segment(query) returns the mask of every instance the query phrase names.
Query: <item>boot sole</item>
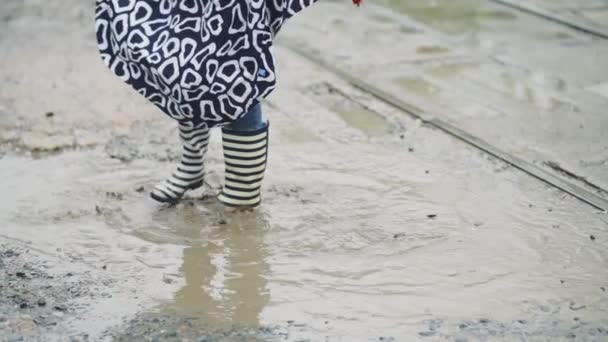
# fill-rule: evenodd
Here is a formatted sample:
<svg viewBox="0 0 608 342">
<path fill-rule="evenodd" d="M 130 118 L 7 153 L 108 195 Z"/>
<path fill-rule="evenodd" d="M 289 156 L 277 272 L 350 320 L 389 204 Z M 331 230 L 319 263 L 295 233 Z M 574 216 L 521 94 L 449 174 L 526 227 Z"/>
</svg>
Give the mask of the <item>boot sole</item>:
<svg viewBox="0 0 608 342">
<path fill-rule="evenodd" d="M 191 190 L 195 190 L 203 186 L 204 182 L 204 180 L 195 183 L 189 186 L 187 190 L 179 197 L 174 199 L 162 198 L 155 195 L 154 192 L 150 192 L 150 197 L 154 200 L 161 203 L 174 205 L 175 204 L 181 200 L 187 191 Z"/>
</svg>

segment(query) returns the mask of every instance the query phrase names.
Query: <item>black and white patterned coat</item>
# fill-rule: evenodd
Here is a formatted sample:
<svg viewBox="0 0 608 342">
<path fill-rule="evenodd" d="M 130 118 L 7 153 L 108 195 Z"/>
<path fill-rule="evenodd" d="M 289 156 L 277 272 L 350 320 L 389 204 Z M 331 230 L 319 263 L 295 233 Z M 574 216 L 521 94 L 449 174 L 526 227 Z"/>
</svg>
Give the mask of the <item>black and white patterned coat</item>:
<svg viewBox="0 0 608 342">
<path fill-rule="evenodd" d="M 318 0 L 96 0 L 96 27 L 97 39 L 102 58 L 111 71 L 171 117 L 183 123 L 204 124 L 211 127 L 231 122 L 239 118 L 274 89 L 276 80 L 274 57 L 272 51 L 272 41 L 286 19 Z"/>
</svg>

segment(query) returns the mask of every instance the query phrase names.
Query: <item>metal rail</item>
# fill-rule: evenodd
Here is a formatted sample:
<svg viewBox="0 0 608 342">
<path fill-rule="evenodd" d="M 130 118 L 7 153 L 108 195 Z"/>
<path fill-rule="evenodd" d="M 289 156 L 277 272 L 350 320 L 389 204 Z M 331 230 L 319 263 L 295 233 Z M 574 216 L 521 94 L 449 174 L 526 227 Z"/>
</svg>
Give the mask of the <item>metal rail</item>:
<svg viewBox="0 0 608 342">
<path fill-rule="evenodd" d="M 278 43 L 343 79 L 356 88 L 373 96 L 379 100 L 396 108 L 416 119 L 420 120 L 427 125 L 434 127 L 526 173 L 560 190 L 601 211 L 608 212 L 608 201 L 597 195 L 573 183 L 568 181 L 516 156 L 512 155 L 455 126 L 427 113 L 423 110 L 405 102 L 394 95 L 387 92 L 327 62 L 321 58 L 290 43 L 282 41 Z"/>
<path fill-rule="evenodd" d="M 539 17 L 540 18 L 560 24 L 570 28 L 593 36 L 599 38 L 608 39 L 608 32 L 603 31 L 580 23 L 571 22 L 566 19 L 533 7 L 528 4 L 524 1 L 505 0 L 489 0 L 503 6 L 511 8 L 515 10 Z"/>
</svg>

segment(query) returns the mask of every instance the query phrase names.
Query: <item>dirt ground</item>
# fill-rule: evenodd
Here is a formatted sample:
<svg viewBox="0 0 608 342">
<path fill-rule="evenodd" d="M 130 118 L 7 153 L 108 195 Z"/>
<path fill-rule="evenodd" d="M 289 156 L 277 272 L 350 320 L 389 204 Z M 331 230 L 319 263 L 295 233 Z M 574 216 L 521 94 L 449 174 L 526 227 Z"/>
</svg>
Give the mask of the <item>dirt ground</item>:
<svg viewBox="0 0 608 342">
<path fill-rule="evenodd" d="M 271 147 L 262 209 L 252 213 L 225 213 L 214 197 L 222 181 L 223 168 L 218 131 L 213 133 L 207 185 L 174 207 L 158 206 L 148 198 L 148 190 L 172 171 L 179 151 L 175 124 L 107 71 L 97 56 L 92 21 L 94 1 L 2 0 L 0 8 L 0 154 L 0 314 L 0 341 L 541 341 L 608 341 L 608 215 L 391 107 L 279 44 L 280 86 L 264 104 L 271 126 Z M 327 0 L 293 21 L 280 39 L 305 46 L 316 41 L 333 61 L 341 61 L 354 73 L 362 71 L 381 84 L 391 64 L 364 65 L 358 62 L 383 53 L 354 38 L 348 25 L 330 16 L 339 11 L 344 18 L 376 14 L 384 9 L 371 5 L 361 10 Z M 411 36 L 411 30 L 432 30 L 432 23 L 396 10 L 391 15 L 409 23 L 401 30 L 380 31 L 376 43 L 394 44 L 395 52 L 384 57 L 400 59 L 399 48 L 431 59 L 444 39 L 441 33 Z M 588 151 L 603 153 L 601 120 L 591 130 Z M 513 141 L 529 141 L 529 132 L 517 129 L 520 117 L 515 114 L 506 130 Z M 552 155 L 547 134 L 528 150 L 530 156 Z M 593 180 L 602 180 L 602 162 L 587 167 L 577 164 Z M 329 24 L 347 27 L 329 40 L 321 38 Z M 420 68 L 421 79 L 436 80 L 441 70 Z M 408 69 L 401 63 L 392 70 L 396 74 Z M 437 102 L 445 109 L 447 97 L 437 96 Z M 465 45 L 458 51 L 460 56 L 473 47 Z M 470 86 L 482 71 L 466 79 Z M 394 25 L 386 19 L 373 25 Z"/>
</svg>

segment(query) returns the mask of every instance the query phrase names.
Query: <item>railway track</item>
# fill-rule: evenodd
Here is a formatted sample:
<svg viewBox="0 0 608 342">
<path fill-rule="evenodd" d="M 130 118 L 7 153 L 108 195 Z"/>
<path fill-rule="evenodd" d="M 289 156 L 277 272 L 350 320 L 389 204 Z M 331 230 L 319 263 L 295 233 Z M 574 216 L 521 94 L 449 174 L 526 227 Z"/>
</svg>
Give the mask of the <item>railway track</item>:
<svg viewBox="0 0 608 342">
<path fill-rule="evenodd" d="M 568 179 L 550 172 L 515 155 L 509 153 L 433 115 L 408 103 L 359 77 L 354 76 L 337 66 L 295 45 L 281 40 L 278 45 L 285 47 L 329 72 L 334 74 L 347 82 L 354 87 L 364 92 L 414 118 L 420 120 L 425 124 L 444 132 L 471 146 L 482 151 L 563 192 L 591 206 L 604 212 L 608 212 L 608 200 L 592 192 Z"/>
<path fill-rule="evenodd" d="M 575 30 L 599 38 L 608 39 L 608 31 L 600 29 L 584 24 L 585 23 L 574 22 L 555 14 L 550 13 L 525 2 L 513 0 L 489 0 L 500 5 L 522 12 L 539 17 L 540 18 L 557 23 Z"/>
</svg>

